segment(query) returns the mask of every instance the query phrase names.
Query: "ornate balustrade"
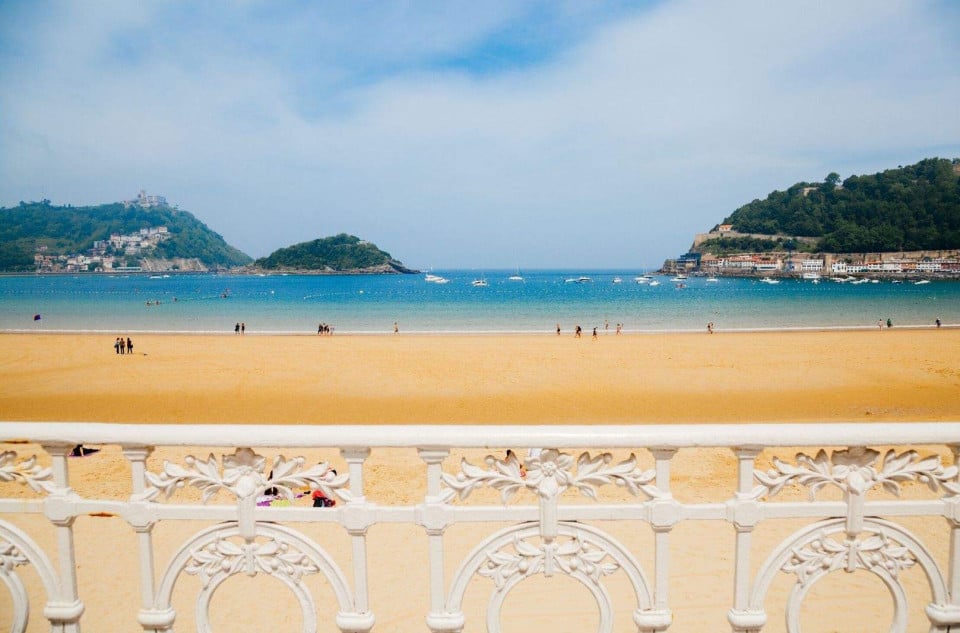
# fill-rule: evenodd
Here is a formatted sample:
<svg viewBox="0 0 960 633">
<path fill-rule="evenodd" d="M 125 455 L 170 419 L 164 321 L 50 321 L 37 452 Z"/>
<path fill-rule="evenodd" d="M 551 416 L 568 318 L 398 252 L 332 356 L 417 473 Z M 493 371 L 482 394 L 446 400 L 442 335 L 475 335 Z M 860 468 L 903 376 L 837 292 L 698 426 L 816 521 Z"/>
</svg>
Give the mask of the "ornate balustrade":
<svg viewBox="0 0 960 633">
<path fill-rule="evenodd" d="M 889 591 L 890 632 L 960 630 L 960 491 L 956 461 L 960 445 L 959 423 L 789 425 L 577 426 L 347 426 L 343 427 L 128 425 L 0 422 L 0 576 L 9 592 L 0 623 L 14 633 L 36 630 L 72 632 L 107 629 L 85 616 L 84 596 L 124 589 L 80 582 L 76 531 L 80 522 L 115 517 L 110 529 L 125 532 L 139 552 L 126 589 L 140 605 L 123 601 L 115 607 L 124 630 L 172 631 L 174 625 L 210 632 L 213 595 L 235 576 L 270 576 L 295 596 L 302 631 L 366 632 L 395 616 L 381 609 L 370 590 L 371 581 L 400 560 L 367 559 L 382 526 L 407 525 L 420 536 L 405 535 L 424 577 L 416 627 L 377 626 L 377 630 L 424 630 L 435 632 L 501 631 L 504 606 L 509 594 L 531 578 L 567 577 L 596 601 L 592 627 L 603 633 L 633 629 L 643 632 L 699 630 L 677 614 L 711 606 L 696 599 L 694 566 L 730 567 L 723 609 L 731 631 L 801 630 L 802 605 L 819 581 L 838 572 L 873 576 Z M 104 482 L 126 470 L 125 492 L 78 491 L 70 486 L 70 473 L 81 465 Z M 730 545 L 725 551 L 706 547 L 693 556 L 670 539 L 691 523 Z M 387 495 L 386 504 L 367 495 L 378 477 L 392 480 L 415 499 Z M 186 525 L 186 537 L 163 549 L 157 531 L 166 524 Z M 318 489 L 337 506 L 318 511 L 296 497 Z M 175 609 L 175 593 L 189 576 L 198 589 L 185 599 L 193 613 Z M 790 528 L 787 536 L 757 540 L 760 527 L 781 521 Z M 76 444 L 104 446 L 103 451 L 80 462 L 69 455 Z M 379 451 L 394 451 L 393 471 L 369 467 Z M 479 526 L 477 542 L 451 537 L 451 527 Z M 283 453 L 316 452 L 321 447 L 333 458 L 319 463 Z M 698 475 L 677 482 L 670 469 L 679 462 Z M 328 601 L 319 600 L 310 579 L 322 577 Z M 464 606 L 478 592 L 485 607 L 476 614 Z M 421 589 L 411 571 L 409 592 Z M 700 463 L 704 451 L 715 458 L 710 465 Z M 670 600 L 680 584 L 684 598 Z M 178 459 L 157 459 L 162 451 Z M 690 494 L 675 494 L 678 483 Z"/>
</svg>

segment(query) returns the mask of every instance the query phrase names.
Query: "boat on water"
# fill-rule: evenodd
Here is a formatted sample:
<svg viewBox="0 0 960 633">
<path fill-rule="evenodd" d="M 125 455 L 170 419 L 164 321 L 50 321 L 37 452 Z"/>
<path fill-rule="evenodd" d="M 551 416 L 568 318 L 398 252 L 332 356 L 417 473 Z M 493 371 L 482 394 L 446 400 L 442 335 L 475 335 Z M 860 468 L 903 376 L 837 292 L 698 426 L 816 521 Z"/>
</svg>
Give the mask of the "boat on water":
<svg viewBox="0 0 960 633">
<path fill-rule="evenodd" d="M 482 277 L 479 278 L 475 279 L 471 282 L 471 286 L 476 287 L 486 287 L 490 284 Z"/>
<path fill-rule="evenodd" d="M 638 276 L 633 279 L 639 284 L 646 284 L 652 281 L 653 276 L 646 274 Z"/>
<path fill-rule="evenodd" d="M 508 277 L 509 282 L 510 281 L 524 281 L 524 277 L 521 274 L 519 268 L 518 268 L 515 274 L 512 275 Z"/>
<path fill-rule="evenodd" d="M 613 278 L 612 283 L 616 284 L 620 284 L 623 281 L 621 277 L 618 276 Z"/>
<path fill-rule="evenodd" d="M 687 280 L 688 279 L 687 275 L 683 274 L 678 274 L 672 278 L 671 277 L 671 281 L 676 282 L 683 282 Z"/>
<path fill-rule="evenodd" d="M 718 278 L 714 276 L 709 276 L 711 277 L 707 277 L 705 281 L 708 282 L 718 282 L 719 280 Z"/>
<path fill-rule="evenodd" d="M 806 272 L 802 274 L 802 280 L 815 281 L 819 281 L 821 278 L 821 274 L 814 272 Z"/>
<path fill-rule="evenodd" d="M 566 278 L 564 283 L 587 283 L 592 282 L 592 278 L 585 276 L 581 276 L 576 278 Z"/>
<path fill-rule="evenodd" d="M 448 283 L 449 280 L 441 276 L 435 275 L 431 273 L 427 273 L 425 276 L 425 281 L 429 283 L 433 283 L 442 284 Z"/>
<path fill-rule="evenodd" d="M 779 284 L 780 280 L 769 277 L 764 277 L 760 279 L 761 284 L 762 283 L 770 284 L 772 285 Z"/>
<path fill-rule="evenodd" d="M 652 287 L 655 287 L 660 285 L 660 282 L 656 280 L 651 280 L 648 285 Z"/>
<path fill-rule="evenodd" d="M 914 285 L 923 285 L 928 284 L 931 282 L 929 280 L 923 279 L 924 280 L 919 280 L 915 282 L 914 281 Z"/>
</svg>

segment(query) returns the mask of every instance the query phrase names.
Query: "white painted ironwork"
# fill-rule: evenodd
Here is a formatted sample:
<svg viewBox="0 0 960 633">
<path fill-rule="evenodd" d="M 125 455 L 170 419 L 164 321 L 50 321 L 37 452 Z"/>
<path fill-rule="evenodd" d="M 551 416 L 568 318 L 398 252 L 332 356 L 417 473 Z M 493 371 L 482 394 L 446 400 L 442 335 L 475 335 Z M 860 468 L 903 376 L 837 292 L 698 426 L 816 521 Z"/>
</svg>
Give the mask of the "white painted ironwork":
<svg viewBox="0 0 960 633">
<path fill-rule="evenodd" d="M 79 633 L 84 609 L 77 583 L 73 523 L 79 516 L 107 510 L 123 518 L 136 537 L 140 556 L 140 605 L 128 621 L 145 631 L 172 632 L 177 615 L 171 598 L 180 578 L 193 575 L 201 584 L 194 601 L 196 630 L 212 633 L 210 602 L 223 583 L 235 575 L 270 576 L 289 588 L 301 609 L 303 632 L 316 632 L 324 613 L 345 633 L 371 632 L 379 610 L 369 599 L 368 528 L 382 522 L 422 527 L 429 557 L 429 596 L 424 596 L 423 616 L 432 633 L 460 633 L 465 627 L 464 599 L 469 587 L 482 586 L 488 598 L 483 628 L 499 633 L 504 602 L 514 587 L 535 576 L 565 576 L 579 583 L 598 605 L 598 633 L 612 633 L 616 622 L 628 617 L 639 632 L 666 631 L 675 623 L 669 597 L 671 532 L 683 521 L 712 521 L 733 526 L 733 583 L 728 619 L 733 633 L 760 632 L 768 622 L 770 587 L 778 577 L 792 584 L 783 609 L 787 632 L 800 633 L 800 609 L 815 583 L 839 572 L 873 574 L 887 587 L 894 608 L 890 632 L 903 633 L 920 625 L 908 620 L 908 596 L 901 577 L 911 569 L 923 570 L 930 593 L 925 609 L 929 630 L 943 633 L 960 628 L 960 485 L 956 463 L 960 445 L 959 423 L 894 424 L 542 427 L 506 426 L 324 426 L 322 444 L 311 426 L 165 426 L 2 422 L 0 430 L 0 526 L 0 578 L 11 597 L 10 631 L 22 633 L 38 611 L 54 632 Z M 737 460 L 736 486 L 723 497 L 700 503 L 679 502 L 671 492 L 671 465 L 679 448 L 731 448 Z M 68 451 L 79 443 L 120 445 L 129 463 L 133 493 L 122 501 L 82 497 L 69 487 Z M 427 496 L 418 504 L 381 506 L 368 501 L 364 491 L 367 458 L 380 448 L 407 448 L 423 462 Z M 447 528 L 459 523 L 508 523 L 482 538 L 446 578 Z M 154 529 L 160 522 L 206 521 L 156 572 Z M 901 516 L 941 519 L 950 544 L 946 569 L 925 543 L 898 521 Z M 288 524 L 322 523 L 341 526 L 352 544 L 347 570 L 309 534 Z M 644 569 L 636 553 L 616 539 L 603 523 L 627 520 L 653 536 L 652 569 Z M 230 453 L 165 463 L 153 472 L 146 461 L 155 448 L 175 446 L 220 447 L 231 437 Z M 268 448 L 295 449 L 338 446 L 349 472 L 335 475 L 325 462 L 309 466 L 303 457 L 265 456 Z M 295 507 L 258 507 L 257 500 L 266 492 L 288 500 L 306 488 L 341 502 L 327 513 Z M 790 518 L 810 521 L 768 552 L 757 552 L 754 531 L 763 522 Z M 56 552 L 44 552 L 35 537 L 14 523 L 19 515 L 41 515 L 54 527 Z M 473 448 L 531 449 L 523 460 L 511 451 L 504 458 L 488 455 L 481 466 L 463 458 L 457 467 L 446 463 L 451 451 Z M 31 605 L 21 572 L 29 568 L 41 579 L 45 603 Z M 336 605 L 319 604 L 306 579 L 321 576 L 332 591 Z M 633 592 L 630 604 L 617 604 L 606 583 L 623 577 Z M 654 467 L 643 469 L 634 453 L 616 462 L 609 449 L 648 451 Z M 787 489 L 806 489 L 810 501 L 773 501 Z M 926 487 L 925 499 L 898 499 L 906 484 Z M 955 463 L 947 464 L 925 447 L 949 446 Z M 41 454 L 20 455 L 14 448 L 27 440 L 42 447 Z M 484 488 L 500 494 L 500 503 L 479 502 L 474 495 Z M 4 493 L 14 487 L 29 487 L 35 497 L 27 501 Z M 781 447 L 814 448 L 787 460 L 776 454 Z M 817 494 L 826 487 L 838 489 L 843 501 L 818 500 Z M 614 487 L 629 491 L 632 501 L 605 498 Z M 762 450 L 772 453 L 772 469 L 756 468 Z M 766 559 L 756 573 L 750 563 L 755 554 Z M 186 487 L 199 491 L 200 501 L 179 492 Z M 577 492 L 589 503 L 564 503 Z M 898 446 L 883 453 L 867 446 Z"/>
</svg>

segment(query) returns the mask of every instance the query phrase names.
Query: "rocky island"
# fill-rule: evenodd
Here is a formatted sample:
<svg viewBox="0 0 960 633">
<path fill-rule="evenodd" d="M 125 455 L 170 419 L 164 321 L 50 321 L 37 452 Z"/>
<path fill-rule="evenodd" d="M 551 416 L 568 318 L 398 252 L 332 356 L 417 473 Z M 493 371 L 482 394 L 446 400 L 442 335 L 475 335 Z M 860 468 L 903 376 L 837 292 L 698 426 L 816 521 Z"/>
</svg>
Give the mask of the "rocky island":
<svg viewBox="0 0 960 633">
<path fill-rule="evenodd" d="M 334 236 L 312 240 L 276 250 L 269 256 L 257 260 L 249 267 L 253 271 L 284 272 L 314 274 L 414 274 L 420 272 L 409 268 L 372 243 L 349 234 L 341 234 Z"/>
</svg>

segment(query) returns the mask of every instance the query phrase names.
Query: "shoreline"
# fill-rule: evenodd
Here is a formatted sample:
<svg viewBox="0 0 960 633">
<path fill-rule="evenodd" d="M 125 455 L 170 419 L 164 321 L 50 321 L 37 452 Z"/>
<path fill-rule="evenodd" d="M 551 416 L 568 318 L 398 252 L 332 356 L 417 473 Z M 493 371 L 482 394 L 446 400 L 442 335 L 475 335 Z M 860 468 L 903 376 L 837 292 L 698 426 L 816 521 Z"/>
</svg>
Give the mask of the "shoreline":
<svg viewBox="0 0 960 633">
<path fill-rule="evenodd" d="M 556 331 L 550 330 L 411 330 L 395 333 L 388 330 L 337 330 L 332 334 L 320 337 L 351 337 L 440 336 L 539 336 L 556 337 Z M 744 334 L 761 333 L 847 332 L 874 331 L 880 329 L 875 325 L 806 326 L 714 328 L 713 333 Z M 118 330 L 70 329 L 48 330 L 21 328 L 17 329 L 0 329 L 0 335 L 116 335 Z M 172 336 L 219 336 L 232 337 L 237 335 L 231 330 L 146 330 L 121 328 L 125 334 Z M 690 329 L 622 329 L 621 336 L 705 334 L 705 328 Z M 895 325 L 891 328 L 883 327 L 883 331 L 894 330 L 902 331 L 947 330 L 960 328 L 960 323 L 942 323 L 939 327 L 934 324 L 917 324 Z M 242 335 L 259 337 L 272 336 L 287 337 L 291 336 L 318 337 L 318 333 L 295 330 L 257 331 L 251 330 Z M 598 329 L 598 336 L 616 336 L 615 332 Z M 572 330 L 562 331 L 561 336 L 572 337 Z M 582 338 L 590 338 L 591 334 L 585 327 Z"/>
</svg>

